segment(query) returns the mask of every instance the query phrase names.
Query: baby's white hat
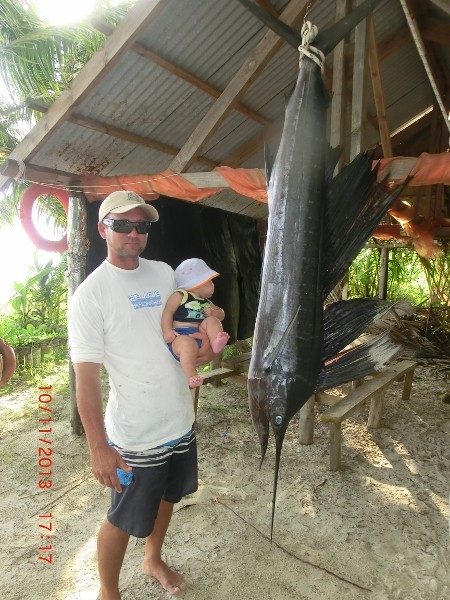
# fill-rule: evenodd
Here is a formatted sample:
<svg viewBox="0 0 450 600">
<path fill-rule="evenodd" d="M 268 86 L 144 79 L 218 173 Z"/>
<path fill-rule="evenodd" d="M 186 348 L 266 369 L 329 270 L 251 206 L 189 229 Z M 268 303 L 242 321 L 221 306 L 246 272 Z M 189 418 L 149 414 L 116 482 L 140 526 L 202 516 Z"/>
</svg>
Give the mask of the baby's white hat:
<svg viewBox="0 0 450 600">
<path fill-rule="evenodd" d="M 176 268 L 175 273 L 176 284 L 177 288 L 183 288 L 181 289 L 191 290 L 200 286 L 219 275 L 219 273 L 213 270 L 201 259 L 196 258 L 192 258 L 184 261 Z"/>
</svg>

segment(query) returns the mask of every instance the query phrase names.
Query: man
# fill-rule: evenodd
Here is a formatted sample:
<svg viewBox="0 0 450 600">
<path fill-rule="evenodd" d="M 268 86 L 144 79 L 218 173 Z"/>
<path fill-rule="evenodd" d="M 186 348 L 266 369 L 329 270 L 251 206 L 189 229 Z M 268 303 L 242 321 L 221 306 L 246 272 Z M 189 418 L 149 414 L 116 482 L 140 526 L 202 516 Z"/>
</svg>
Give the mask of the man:
<svg viewBox="0 0 450 600">
<path fill-rule="evenodd" d="M 180 595 L 186 588 L 184 576 L 168 567 L 161 557 L 161 549 L 172 515 L 174 503 L 197 489 L 197 457 L 195 435 L 192 429 L 194 418 L 193 404 L 186 377 L 164 343 L 161 327 L 161 316 L 166 301 L 175 288 L 174 272 L 168 264 L 139 258 L 146 245 L 151 223 L 159 219 L 157 211 L 134 192 L 118 191 L 109 195 L 100 205 L 98 231 L 107 244 L 107 258 L 77 289 L 69 302 L 69 341 L 76 378 L 77 404 L 88 442 L 93 473 L 99 482 L 111 488 L 111 506 L 98 534 L 97 548 L 102 600 L 120 600 L 119 575 L 130 534 L 146 539 L 143 570 L 158 580 L 164 589 L 173 595 Z M 102 363 L 108 372 L 110 389 L 104 418 L 103 411 L 100 372 Z M 204 334 L 194 334 L 203 343 L 197 364 L 204 363 L 214 357 L 207 338 Z M 117 468 L 133 475 L 131 484 L 122 486 L 119 482 Z"/>
</svg>

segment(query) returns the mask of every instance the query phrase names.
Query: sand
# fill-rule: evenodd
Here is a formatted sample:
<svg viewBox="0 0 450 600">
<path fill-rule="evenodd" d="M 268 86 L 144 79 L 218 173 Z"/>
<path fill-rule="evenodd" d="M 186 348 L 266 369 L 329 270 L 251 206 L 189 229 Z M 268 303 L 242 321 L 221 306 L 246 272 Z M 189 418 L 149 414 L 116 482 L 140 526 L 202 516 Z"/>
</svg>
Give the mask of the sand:
<svg viewBox="0 0 450 600">
<path fill-rule="evenodd" d="M 189 587 L 184 596 L 187 600 L 363 600 L 443 600 L 450 597 L 449 540 L 450 405 L 441 400 L 450 389 L 450 360 L 419 359 L 410 400 L 401 401 L 401 383 L 395 383 L 387 394 L 381 429 L 367 430 L 367 411 L 348 420 L 343 427 L 342 471 L 329 472 L 328 429 L 316 418 L 314 444 L 305 447 L 298 442 L 298 418 L 292 421 L 284 444 L 272 544 L 270 540 L 270 520 L 274 462 L 273 437 L 263 466 L 259 471 L 259 445 L 249 415 L 245 385 L 229 381 L 220 387 L 204 386 L 201 390 L 197 423 L 200 478 L 199 491 L 176 507 L 164 550 L 166 562 L 185 573 Z M 68 394 L 58 391 L 58 374 L 41 383 L 51 386 L 52 432 L 38 434 L 38 420 L 46 411 L 38 411 L 39 386 L 0 397 L 3 428 L 0 442 L 2 491 L 0 503 L 2 531 L 0 597 L 10 600 L 95 600 L 98 595 L 95 537 L 108 505 L 109 491 L 99 485 L 90 473 L 85 438 L 71 435 Z M 121 577 L 122 600 L 170 598 L 155 581 L 142 573 L 143 540 L 131 539 Z M 39 488 L 38 447 L 52 448 L 52 489 Z"/>
</svg>

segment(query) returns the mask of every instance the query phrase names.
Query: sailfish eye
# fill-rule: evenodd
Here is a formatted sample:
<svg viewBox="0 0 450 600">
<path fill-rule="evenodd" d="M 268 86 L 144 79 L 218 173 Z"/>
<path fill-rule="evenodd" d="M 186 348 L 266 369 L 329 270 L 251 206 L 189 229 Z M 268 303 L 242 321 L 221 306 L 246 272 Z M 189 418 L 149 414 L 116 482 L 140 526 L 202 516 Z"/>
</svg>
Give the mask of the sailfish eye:
<svg viewBox="0 0 450 600">
<path fill-rule="evenodd" d="M 279 425 L 282 423 L 282 416 L 278 415 L 275 418 L 275 422 L 278 426 Z"/>
</svg>

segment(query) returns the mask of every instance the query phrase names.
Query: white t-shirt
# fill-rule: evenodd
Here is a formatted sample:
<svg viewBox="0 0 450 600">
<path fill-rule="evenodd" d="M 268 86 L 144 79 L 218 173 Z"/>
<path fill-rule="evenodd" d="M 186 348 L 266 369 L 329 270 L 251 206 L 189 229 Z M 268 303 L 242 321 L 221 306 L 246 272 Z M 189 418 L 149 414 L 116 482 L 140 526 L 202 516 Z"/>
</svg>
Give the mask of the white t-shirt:
<svg viewBox="0 0 450 600">
<path fill-rule="evenodd" d="M 179 364 L 171 354 L 164 341 L 161 326 L 162 311 L 168 298 L 175 288 L 174 272 L 168 264 L 139 258 L 139 268 L 132 270 L 120 269 L 105 261 L 83 281 L 69 301 L 68 323 L 71 358 L 73 363 L 91 362 L 103 363 L 109 375 L 110 391 L 105 414 L 105 425 L 107 434 L 114 444 L 126 449 L 136 451 L 150 449 L 182 436 L 190 429 L 194 421 L 193 404 L 186 377 Z"/>
</svg>

